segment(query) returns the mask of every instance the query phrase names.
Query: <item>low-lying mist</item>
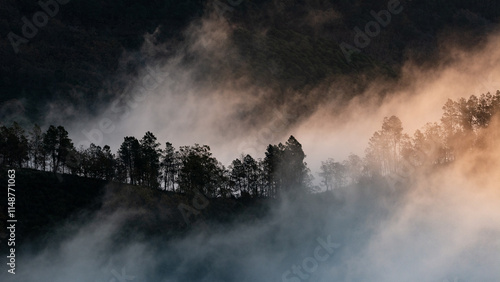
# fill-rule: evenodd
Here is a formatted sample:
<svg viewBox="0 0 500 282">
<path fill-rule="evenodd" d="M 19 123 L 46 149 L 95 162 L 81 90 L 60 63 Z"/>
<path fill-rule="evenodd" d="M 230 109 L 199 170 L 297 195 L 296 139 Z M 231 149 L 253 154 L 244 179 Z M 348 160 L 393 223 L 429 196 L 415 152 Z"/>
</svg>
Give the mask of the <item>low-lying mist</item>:
<svg viewBox="0 0 500 282">
<path fill-rule="evenodd" d="M 285 198 L 269 202 L 269 213 L 252 221 L 224 223 L 192 223 L 184 236 L 175 237 L 123 235 L 123 230 L 130 230 L 127 221 L 144 211 L 113 205 L 113 199 L 120 191 L 110 189 L 101 209 L 93 219 L 85 223 L 71 222 L 53 234 L 64 234 L 63 239 L 50 242 L 42 251 L 32 253 L 25 251 L 19 254 L 17 273 L 10 281 L 295 281 L 498 281 L 500 277 L 497 267 L 500 257 L 500 227 L 499 154 L 495 139 L 484 151 L 471 152 L 450 165 L 433 170 L 416 170 L 395 184 L 382 178 L 327 192 L 296 198 Z M 157 206 L 160 215 L 172 207 Z M 194 204 L 202 215 L 205 204 Z M 155 214 L 142 214 L 146 218 L 155 218 Z M 152 202 L 143 205 L 156 205 Z M 495 130 L 498 135 L 498 123 Z"/>
</svg>

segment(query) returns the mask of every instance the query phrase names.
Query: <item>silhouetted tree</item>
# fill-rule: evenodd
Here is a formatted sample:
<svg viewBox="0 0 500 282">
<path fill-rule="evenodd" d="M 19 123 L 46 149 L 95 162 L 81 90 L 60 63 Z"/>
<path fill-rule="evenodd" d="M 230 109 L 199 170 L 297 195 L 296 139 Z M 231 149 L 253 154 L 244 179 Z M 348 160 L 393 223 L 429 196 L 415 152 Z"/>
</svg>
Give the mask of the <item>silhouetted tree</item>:
<svg viewBox="0 0 500 282">
<path fill-rule="evenodd" d="M 280 143 L 279 145 L 269 145 L 265 153 L 265 158 L 263 162 L 264 166 L 264 170 L 266 185 L 266 195 L 269 197 L 276 197 L 278 193 L 278 190 L 281 190 L 282 184 L 282 178 L 283 178 L 281 165 L 283 161 L 284 150 L 284 146 Z"/>
<path fill-rule="evenodd" d="M 46 154 L 43 145 L 43 134 L 41 128 L 35 123 L 32 130 L 29 134 L 30 135 L 29 142 L 29 147 L 30 157 L 32 164 L 33 169 L 40 169 L 45 170 Z"/>
<path fill-rule="evenodd" d="M 44 150 L 50 155 L 51 159 L 52 170 L 54 173 L 58 171 L 59 167 L 62 167 L 64 173 L 64 165 L 66 161 L 66 158 L 71 150 L 73 149 L 73 144 L 71 140 L 68 136 L 68 132 L 61 126 L 56 127 L 51 124 L 48 129 L 44 134 L 43 138 Z"/>
<path fill-rule="evenodd" d="M 251 156 L 247 154 L 243 159 L 243 167 L 245 171 L 246 177 L 247 191 L 253 195 L 251 196 L 258 197 L 259 197 L 261 193 L 260 194 L 259 187 L 259 175 L 262 173 L 256 160 Z"/>
<path fill-rule="evenodd" d="M 308 175 L 308 171 L 305 161 L 304 163 L 305 154 L 300 143 L 292 136 L 290 136 L 285 145 L 284 157 L 283 161 L 284 161 L 283 165 L 285 169 L 285 177 L 284 182 L 286 186 L 284 188 L 295 193 L 296 192 L 303 192 L 307 189 L 306 184 Z"/>
<path fill-rule="evenodd" d="M 258 164 L 254 158 L 249 155 L 247 155 L 233 161 L 230 167 L 230 171 L 229 178 L 235 191 L 240 191 L 242 196 L 251 196 L 258 197 L 261 193 L 260 188 L 261 186 L 259 182 L 261 172 Z"/>
<path fill-rule="evenodd" d="M 440 164 L 444 163 L 453 159 L 454 157 L 451 153 L 446 147 L 445 134 L 442 128 L 439 124 L 435 123 L 427 123 L 424 127 L 424 138 L 425 153 L 427 157 L 427 161 L 431 164 Z"/>
<path fill-rule="evenodd" d="M 102 167 L 104 174 L 104 179 L 108 181 L 110 181 L 114 178 L 115 174 L 115 158 L 111 151 L 111 150 L 110 146 L 106 145 L 105 145 L 102 150 L 101 161 Z"/>
<path fill-rule="evenodd" d="M 79 168 L 72 168 L 75 169 L 84 176 L 94 178 L 106 180 L 112 180 L 115 174 L 116 165 L 114 156 L 111 152 L 110 146 L 106 145 L 102 148 L 92 143 L 87 149 L 84 149 L 77 153 L 80 160 L 78 163 Z"/>
<path fill-rule="evenodd" d="M 334 188 L 338 188 L 342 187 L 346 184 L 347 178 L 347 170 L 345 166 L 341 163 L 333 161 L 335 160 L 331 158 L 326 161 L 323 161 L 320 170 L 321 170 L 319 174 L 322 178 L 322 184 L 326 187 L 327 191 Z"/>
<path fill-rule="evenodd" d="M 192 194 L 198 191 L 209 197 L 217 196 L 220 185 L 225 179 L 225 173 L 224 168 L 212 155 L 210 151 L 210 147 L 206 145 L 201 146 L 197 144 L 193 146 L 181 146 L 179 152 L 182 165 L 179 174 L 179 189 L 183 192 Z"/>
<path fill-rule="evenodd" d="M 43 138 L 44 150 L 51 158 L 52 171 L 56 172 L 57 166 L 57 129 L 54 125 L 50 125 L 48 129 L 44 134 Z"/>
<path fill-rule="evenodd" d="M 325 186 L 327 191 L 332 190 L 333 188 L 334 165 L 334 161 L 333 159 L 329 159 L 326 161 L 322 161 L 321 164 L 319 175 L 321 177 L 323 186 Z"/>
<path fill-rule="evenodd" d="M 428 146 L 427 143 L 425 136 L 422 132 L 422 131 L 417 129 L 414 134 L 413 139 L 412 137 L 413 149 L 409 154 L 408 156 L 408 160 L 413 166 L 418 167 L 423 165 L 428 161 L 428 157 L 426 151 Z"/>
<path fill-rule="evenodd" d="M 3 162 L 8 165 L 21 168 L 25 162 L 29 159 L 28 154 L 29 150 L 28 139 L 26 138 L 24 129 L 22 129 L 18 123 L 15 122 L 9 127 L 4 126 L 0 127 L 0 153 L 3 157 Z"/>
<path fill-rule="evenodd" d="M 64 174 L 64 168 L 66 164 L 67 160 L 67 158 L 71 150 L 74 149 L 74 146 L 71 139 L 69 138 L 68 133 L 64 128 L 63 126 L 58 126 L 57 129 L 57 167 L 61 166 L 62 167 L 62 171 Z"/>
<path fill-rule="evenodd" d="M 121 183 L 127 183 L 128 179 L 128 170 L 125 164 L 120 157 L 118 153 L 114 160 L 115 168 L 114 166 L 115 176 L 115 180 Z"/>
<path fill-rule="evenodd" d="M 140 145 L 138 140 L 134 137 L 125 137 L 123 142 L 120 147 L 118 151 L 119 160 L 123 165 L 125 169 L 126 176 L 129 181 L 129 183 L 133 185 L 136 184 L 137 179 L 139 175 L 140 163 L 141 162 L 140 155 Z"/>
<path fill-rule="evenodd" d="M 362 160 L 359 156 L 354 154 L 350 154 L 347 159 L 343 163 L 344 166 L 346 171 L 346 175 L 349 179 L 350 183 L 353 184 L 357 183 L 359 181 L 363 174 L 364 164 Z"/>
<path fill-rule="evenodd" d="M 384 118 L 381 130 L 374 133 L 374 135 L 370 138 L 368 147 L 366 150 L 366 155 L 365 159 L 369 170 L 373 173 L 383 175 L 385 175 L 396 172 L 401 156 L 401 144 L 404 137 L 402 124 L 399 118 L 394 116 Z"/>
<path fill-rule="evenodd" d="M 73 148 L 70 151 L 67 157 L 66 165 L 70 171 L 71 174 L 75 175 L 84 176 L 86 177 L 88 175 L 84 175 L 84 156 L 82 152 L 84 150 L 82 146 L 79 149 Z"/>
<path fill-rule="evenodd" d="M 162 171 L 162 177 L 164 182 L 164 186 L 165 190 L 169 190 L 174 191 L 175 185 L 176 176 L 178 173 L 179 161 L 175 149 L 170 142 L 167 142 L 162 159 L 161 165 Z"/>
<path fill-rule="evenodd" d="M 157 142 L 157 139 L 154 134 L 148 131 L 140 141 L 141 165 L 141 178 L 146 186 L 152 188 L 158 188 L 160 183 L 158 183 L 160 172 L 160 162 L 161 150 L 160 148 L 161 144 Z"/>
<path fill-rule="evenodd" d="M 102 151 L 101 147 L 91 143 L 89 147 L 84 151 L 86 162 L 85 170 L 89 176 L 89 177 L 102 179 L 103 177 L 103 172 L 101 169 L 101 162 L 100 164 L 101 159 Z"/>
<path fill-rule="evenodd" d="M 242 194 L 240 195 L 243 196 L 249 194 L 247 189 L 245 188 L 247 187 L 246 183 L 247 177 L 245 169 L 244 169 L 242 161 L 240 159 L 236 159 L 232 161 L 230 168 L 230 181 L 233 187 L 234 187 L 233 191 L 238 191 Z"/>
<path fill-rule="evenodd" d="M 295 194 L 305 192 L 308 190 L 308 183 L 310 179 L 309 175 L 309 171 L 305 162 L 304 163 L 305 155 L 302 149 L 302 145 L 292 136 L 290 136 L 285 145 L 281 144 L 275 145 L 270 145 L 267 147 L 266 156 L 264 160 L 264 172 L 266 176 L 269 191 L 268 194 L 271 197 L 279 196 L 279 193 L 290 193 Z"/>
</svg>

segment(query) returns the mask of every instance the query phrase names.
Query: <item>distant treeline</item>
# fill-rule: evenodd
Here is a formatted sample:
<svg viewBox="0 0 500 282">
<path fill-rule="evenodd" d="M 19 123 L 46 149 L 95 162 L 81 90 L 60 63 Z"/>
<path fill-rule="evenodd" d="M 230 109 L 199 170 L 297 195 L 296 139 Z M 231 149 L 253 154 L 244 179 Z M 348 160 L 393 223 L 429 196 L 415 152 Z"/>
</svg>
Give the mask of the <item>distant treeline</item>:
<svg viewBox="0 0 500 282">
<path fill-rule="evenodd" d="M 450 163 L 473 150 L 489 150 L 500 137 L 500 90 L 494 94 L 483 94 L 478 97 L 474 95 L 467 99 L 461 97 L 457 102 L 449 99 L 443 107 L 443 114 L 439 123 L 427 123 L 422 129 L 416 130 L 412 137 L 403 132 L 402 123 L 398 117 L 394 116 L 384 118 L 381 130 L 374 133 L 369 142 L 364 158 L 351 154 L 344 162 L 336 162 L 332 159 L 322 162 L 320 175 L 324 186 L 328 189 L 339 187 L 359 182 L 360 179 L 381 176 L 389 178 L 400 178 L 409 176 L 408 173 L 421 168 L 429 168 Z M 495 128 L 488 128 L 494 121 L 496 119 Z"/>
<path fill-rule="evenodd" d="M 284 193 L 307 193 L 317 188 L 312 185 L 312 176 L 304 161 L 305 154 L 300 143 L 292 136 L 284 144 L 268 145 L 264 159 L 254 159 L 250 154 L 234 160 L 227 169 L 213 156 L 208 145 L 181 146 L 177 151 L 168 141 L 163 149 L 154 134 L 148 131 L 140 140 L 131 136 L 126 137 L 115 155 L 107 144 L 103 147 L 92 144 L 87 148 L 75 148 L 64 127 L 51 125 L 44 133 L 37 124 L 28 133 L 15 122 L 9 127 L 3 125 L 0 129 L 0 165 L 21 168 L 25 167 L 57 173 L 68 173 L 79 176 L 144 186 L 156 189 L 187 193 L 201 192 L 210 197 L 230 197 L 236 195 L 251 197 L 277 197 Z M 500 110 L 500 90 L 493 95 L 489 93 L 455 101 L 449 99 L 443 107 L 444 112 L 440 123 L 428 123 L 411 137 L 403 132 L 403 127 L 399 117 L 393 116 L 384 118 L 381 130 L 374 133 L 363 158 L 352 154 L 344 162 L 337 162 L 332 159 L 322 162 L 320 176 L 324 187 L 328 190 L 359 182 L 363 178 L 386 176 L 398 173 L 409 166 L 420 167 L 440 165 L 452 162 L 468 151 L 478 148 L 486 148 L 491 137 L 486 130 Z"/>
</svg>

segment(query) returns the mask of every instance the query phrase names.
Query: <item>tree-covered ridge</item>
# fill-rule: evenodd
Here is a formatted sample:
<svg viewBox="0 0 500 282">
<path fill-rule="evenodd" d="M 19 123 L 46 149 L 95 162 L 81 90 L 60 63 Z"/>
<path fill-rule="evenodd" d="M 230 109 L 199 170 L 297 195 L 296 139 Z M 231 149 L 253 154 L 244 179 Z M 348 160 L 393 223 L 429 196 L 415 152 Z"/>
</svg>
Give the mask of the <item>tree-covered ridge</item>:
<svg viewBox="0 0 500 282">
<path fill-rule="evenodd" d="M 27 138 L 25 131 L 15 122 L 11 127 L 2 126 L 0 147 L 1 165 L 11 167 L 30 168 L 57 173 L 64 173 L 91 178 L 137 185 L 189 194 L 199 191 L 210 197 L 230 197 L 237 194 L 258 197 L 276 197 L 279 193 L 288 192 L 300 193 L 306 191 L 308 171 L 304 161 L 305 155 L 299 143 L 292 135 L 285 145 L 270 145 L 265 160 L 255 160 L 249 155 L 234 161 L 229 168 L 225 168 L 212 154 L 208 145 L 181 146 L 178 151 L 167 141 L 165 149 L 161 149 L 153 133 L 147 132 L 141 140 L 131 136 L 125 137 L 117 153 L 113 154 L 107 144 L 103 147 L 92 144 L 87 148 L 75 148 L 63 126 L 50 126 L 44 134 L 36 124 Z"/>
<path fill-rule="evenodd" d="M 132 136 L 126 137 L 115 155 L 109 147 L 92 144 L 87 148 L 75 148 L 63 126 L 50 126 L 44 133 L 36 124 L 28 133 L 15 122 L 9 127 L 3 125 L 0 129 L 0 152 L 2 166 L 37 169 L 135 185 L 189 194 L 199 191 L 210 197 L 230 197 L 235 195 L 253 197 L 278 197 L 282 194 L 299 194 L 314 190 L 311 174 L 305 162 L 305 154 L 299 141 L 291 135 L 285 144 L 269 145 L 266 150 L 264 159 L 255 159 L 249 155 L 236 159 L 227 168 L 213 156 L 208 145 L 181 146 L 177 151 L 168 141 L 163 149 L 154 134 L 148 131 L 140 140 Z M 359 182 L 363 178 L 394 175 L 406 166 L 420 167 L 440 165 L 452 162 L 468 151 L 489 146 L 488 136 L 486 130 L 500 112 L 500 90 L 493 95 L 489 93 L 456 100 L 448 100 L 443 107 L 444 112 L 440 123 L 427 123 L 422 130 L 417 130 L 412 137 L 403 132 L 403 125 L 397 116 L 384 117 L 382 128 L 371 136 L 364 158 L 352 154 L 343 162 L 337 162 L 332 159 L 322 162 L 320 174 L 324 187 L 328 190 Z"/>
<path fill-rule="evenodd" d="M 345 186 L 350 183 L 355 183 L 364 177 L 374 177 L 381 176 L 392 177 L 405 174 L 407 170 L 415 171 L 416 168 L 428 168 L 448 164 L 475 150 L 492 148 L 498 140 L 498 129 L 500 106 L 500 90 L 495 94 L 488 93 L 478 96 L 472 95 L 469 99 L 461 98 L 456 101 L 449 99 L 443 107 L 443 114 L 440 122 L 428 123 L 421 129 L 416 130 L 412 137 L 403 131 L 403 126 L 401 121 L 398 117 L 394 116 L 384 118 L 381 130 L 374 133 L 370 140 L 363 159 L 353 154 L 345 162 L 336 162 L 332 159 L 322 163 L 320 175 L 326 188 Z M 489 127 L 495 122 L 495 128 Z"/>
</svg>

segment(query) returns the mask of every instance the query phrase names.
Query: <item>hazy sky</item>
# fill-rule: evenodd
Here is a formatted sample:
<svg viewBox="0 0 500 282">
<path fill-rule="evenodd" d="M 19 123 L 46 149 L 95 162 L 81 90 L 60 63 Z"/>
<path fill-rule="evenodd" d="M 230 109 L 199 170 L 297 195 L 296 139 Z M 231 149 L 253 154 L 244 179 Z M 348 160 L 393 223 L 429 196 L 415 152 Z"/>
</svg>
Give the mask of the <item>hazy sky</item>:
<svg viewBox="0 0 500 282">
<path fill-rule="evenodd" d="M 236 79 L 230 74 L 243 64 L 229 37 L 232 30 L 225 21 L 208 17 L 193 23 L 186 31 L 186 43 L 178 50 L 168 50 L 172 55 L 168 60 L 162 59 L 148 60 L 138 76 L 119 78 L 131 82 L 124 93 L 115 93 L 116 97 L 111 104 L 96 105 L 98 115 L 82 115 L 68 127 L 76 145 L 99 141 L 101 145 L 110 144 L 115 152 L 125 136 L 142 137 L 147 130 L 152 131 L 161 143 L 172 142 L 176 147 L 197 143 L 209 145 L 217 158 L 226 165 L 243 153 L 249 153 L 256 157 L 263 157 L 267 145 L 286 141 L 289 135 L 294 135 L 303 145 L 309 167 L 316 171 L 321 161 L 331 157 L 341 161 L 351 152 L 363 156 L 368 140 L 375 131 L 380 129 L 384 116 L 396 115 L 402 120 L 405 131 L 411 135 L 428 122 L 439 122 L 442 107 L 448 98 L 454 99 L 487 92 L 494 92 L 500 88 L 500 52 L 497 47 L 499 40 L 498 35 L 491 35 L 487 44 L 473 52 L 466 52 L 445 44 L 440 47 L 440 59 L 447 64 L 436 63 L 433 69 L 420 69 L 410 61 L 405 63 L 398 81 L 389 83 L 382 78 L 371 81 L 366 91 L 352 99 L 347 106 L 339 106 L 338 96 L 353 91 L 352 82 L 333 77 L 327 79 L 305 93 L 287 92 L 284 99 L 277 101 L 280 94 L 264 85 L 251 85 L 249 77 L 241 76 Z M 165 52 L 165 46 L 155 44 L 152 35 L 146 35 L 147 40 L 139 53 L 123 54 L 123 62 L 138 57 L 151 58 L 160 52 Z M 83 136 L 82 132 L 98 129 L 101 122 L 108 131 L 100 131 L 103 137 L 90 133 L 90 138 Z M 56 106 L 47 120 L 51 122 L 62 117 L 60 106 Z M 189 63 L 185 61 L 187 55 L 196 58 Z M 379 97 L 382 91 L 388 93 L 382 101 Z M 327 91 L 328 95 L 316 95 L 321 91 Z M 212 83 L 207 83 L 206 77 L 212 79 Z M 328 101 L 321 97 L 332 97 Z M 308 110 L 300 109 L 307 106 Z"/>
</svg>

